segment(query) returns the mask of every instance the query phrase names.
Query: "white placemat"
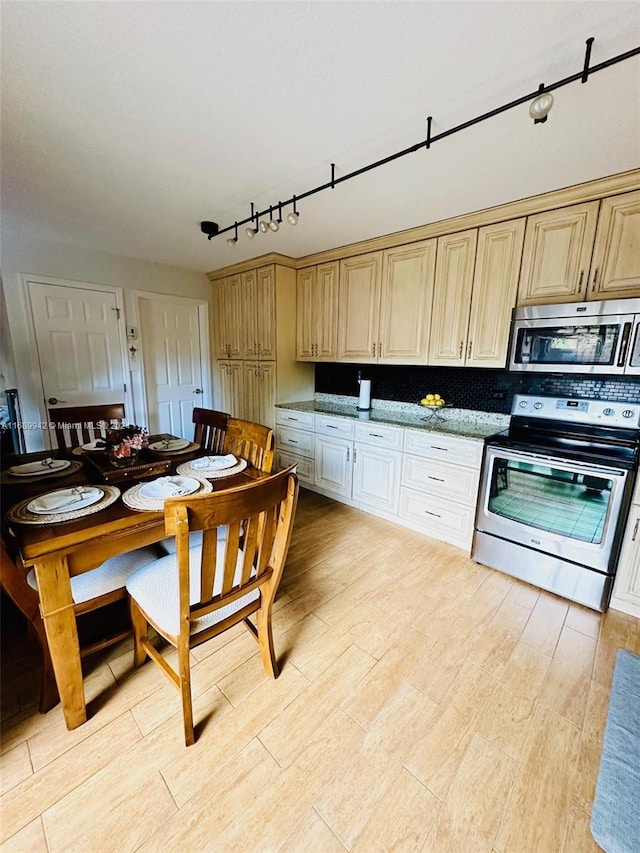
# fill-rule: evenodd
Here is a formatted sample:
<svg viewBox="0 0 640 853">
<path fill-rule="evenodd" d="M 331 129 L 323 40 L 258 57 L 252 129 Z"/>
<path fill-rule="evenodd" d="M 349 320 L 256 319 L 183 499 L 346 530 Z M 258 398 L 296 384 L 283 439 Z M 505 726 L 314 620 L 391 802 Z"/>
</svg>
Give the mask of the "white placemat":
<svg viewBox="0 0 640 853">
<path fill-rule="evenodd" d="M 220 470 L 210 470 L 193 467 L 191 462 L 186 462 L 176 467 L 176 473 L 187 476 L 191 476 L 208 479 L 208 480 L 226 477 L 236 474 L 244 470 L 247 466 L 247 461 L 244 459 L 239 459 L 236 465 Z"/>
<path fill-rule="evenodd" d="M 140 494 L 140 490 L 144 483 L 133 486 L 122 494 L 123 503 L 131 509 L 139 511 L 164 511 L 164 498 L 148 498 Z M 191 495 L 209 493 L 213 491 L 212 485 L 200 475 L 190 474 L 200 482 L 201 486 L 199 490 Z"/>
<path fill-rule="evenodd" d="M 117 487 L 109 485 L 102 485 L 98 488 L 104 492 L 103 498 L 91 505 L 83 508 L 64 512 L 53 512 L 47 515 L 36 514 L 29 511 L 26 507 L 34 498 L 28 498 L 12 506 L 6 514 L 6 520 L 22 524 L 43 525 L 70 521 L 98 512 L 114 503 L 120 496 L 120 491 Z"/>
</svg>

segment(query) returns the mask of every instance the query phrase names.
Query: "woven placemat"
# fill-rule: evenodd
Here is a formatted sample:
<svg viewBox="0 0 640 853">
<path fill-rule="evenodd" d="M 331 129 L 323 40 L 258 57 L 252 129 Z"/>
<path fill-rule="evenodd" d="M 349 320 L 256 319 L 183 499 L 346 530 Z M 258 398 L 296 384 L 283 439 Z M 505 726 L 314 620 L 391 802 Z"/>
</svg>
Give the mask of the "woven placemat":
<svg viewBox="0 0 640 853">
<path fill-rule="evenodd" d="M 33 497 L 23 500 L 11 507 L 7 512 L 5 517 L 7 521 L 23 524 L 38 525 L 47 525 L 75 520 L 100 511 L 114 503 L 120 496 L 120 491 L 116 486 L 102 485 L 97 487 L 103 491 L 103 498 L 89 506 L 75 510 L 70 510 L 66 512 L 56 512 L 46 515 L 31 513 L 26 506 L 35 498 Z"/>
<path fill-rule="evenodd" d="M 155 449 L 154 452 L 159 453 L 163 455 L 170 456 L 181 455 L 190 453 L 194 452 L 200 448 L 200 444 L 194 442 L 190 442 L 186 447 L 179 450 L 163 450 Z M 157 442 L 151 442 L 154 444 Z"/>
<path fill-rule="evenodd" d="M 187 462 L 177 466 L 176 471 L 178 474 L 200 478 L 205 478 L 208 480 L 222 478 L 236 474 L 244 470 L 247 466 L 247 461 L 244 459 L 239 459 L 236 465 L 228 468 L 216 471 L 209 471 L 199 468 L 193 468 L 191 462 Z"/>
<path fill-rule="evenodd" d="M 162 512 L 164 509 L 164 498 L 149 498 L 140 494 L 140 490 L 145 484 L 141 483 L 132 487 L 122 494 L 122 499 L 124 504 L 131 509 L 138 511 L 157 511 Z M 200 476 L 190 475 L 199 481 L 201 485 L 198 491 L 191 493 L 188 497 L 212 492 L 213 488 L 211 484 Z"/>
<path fill-rule="evenodd" d="M 4 485 L 15 485 L 21 483 L 28 483 L 39 482 L 44 478 L 53 480 L 59 478 L 68 476 L 75 473 L 83 467 L 81 461 L 70 461 L 70 465 L 63 469 L 52 471 L 48 471 L 45 467 L 39 472 L 33 476 L 13 476 L 6 470 L 0 474 L 0 483 Z"/>
</svg>

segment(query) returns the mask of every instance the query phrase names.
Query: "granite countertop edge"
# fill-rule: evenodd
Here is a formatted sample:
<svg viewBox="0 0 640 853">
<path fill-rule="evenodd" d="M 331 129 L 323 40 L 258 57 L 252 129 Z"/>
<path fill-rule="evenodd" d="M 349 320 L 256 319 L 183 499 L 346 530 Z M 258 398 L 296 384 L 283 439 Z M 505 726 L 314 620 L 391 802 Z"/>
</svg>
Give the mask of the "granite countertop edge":
<svg viewBox="0 0 640 853">
<path fill-rule="evenodd" d="M 276 408 L 321 414 L 328 414 L 362 422 L 375 423 L 449 435 L 481 441 L 489 436 L 507 429 L 511 416 L 466 409 L 446 408 L 437 414 L 444 420 L 437 420 L 417 404 L 372 399 L 372 410 L 364 413 L 357 410 L 358 397 L 316 394 L 313 400 L 285 402 L 276 403 Z"/>
</svg>

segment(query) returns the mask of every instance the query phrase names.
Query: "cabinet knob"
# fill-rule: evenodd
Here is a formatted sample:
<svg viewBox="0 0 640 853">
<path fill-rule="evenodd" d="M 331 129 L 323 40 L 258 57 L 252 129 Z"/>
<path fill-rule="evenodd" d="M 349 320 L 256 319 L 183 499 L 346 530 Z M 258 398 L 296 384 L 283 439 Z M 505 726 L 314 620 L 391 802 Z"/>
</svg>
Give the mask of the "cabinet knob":
<svg viewBox="0 0 640 853">
<path fill-rule="evenodd" d="M 373 357 L 375 357 L 376 353 L 376 345 L 377 344 L 373 343 Z"/>
<path fill-rule="evenodd" d="M 459 358 L 462 358 L 463 346 L 463 342 L 461 342 L 459 348 Z"/>
<path fill-rule="evenodd" d="M 471 355 L 472 345 L 472 341 L 470 341 L 468 342 L 466 358 L 469 359 L 470 359 Z"/>
<path fill-rule="evenodd" d="M 577 293 L 581 293 L 583 280 L 584 274 L 584 270 L 582 270 L 580 274 Z"/>
<path fill-rule="evenodd" d="M 598 273 L 599 271 L 597 267 L 594 272 L 594 273 L 592 288 L 595 293 L 597 290 L 597 283 Z"/>
</svg>

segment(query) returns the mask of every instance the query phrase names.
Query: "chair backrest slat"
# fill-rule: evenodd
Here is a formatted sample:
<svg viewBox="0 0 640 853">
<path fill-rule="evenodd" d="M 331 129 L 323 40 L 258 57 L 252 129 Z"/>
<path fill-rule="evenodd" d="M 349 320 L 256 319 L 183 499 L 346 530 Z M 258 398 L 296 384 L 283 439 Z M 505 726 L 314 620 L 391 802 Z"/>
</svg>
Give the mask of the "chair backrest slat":
<svg viewBox="0 0 640 853">
<path fill-rule="evenodd" d="M 226 413 L 214 410 L 195 407 L 193 411 L 192 420 L 194 424 L 194 442 L 200 444 L 202 448 L 215 455 L 222 454 L 229 415 Z"/>
<path fill-rule="evenodd" d="M 125 408 L 123 403 L 68 407 L 49 409 L 49 420 L 54 426 L 57 444 L 60 449 L 77 447 L 83 444 L 106 436 L 106 430 L 114 423 L 119 424 L 125 417 Z"/>
</svg>

